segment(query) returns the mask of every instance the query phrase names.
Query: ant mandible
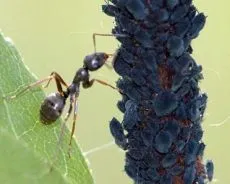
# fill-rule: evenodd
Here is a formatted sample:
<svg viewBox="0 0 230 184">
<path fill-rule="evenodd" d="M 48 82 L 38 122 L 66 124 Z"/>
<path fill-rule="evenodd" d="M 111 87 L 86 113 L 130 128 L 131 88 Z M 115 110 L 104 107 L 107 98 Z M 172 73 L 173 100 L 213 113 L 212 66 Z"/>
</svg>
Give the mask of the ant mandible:
<svg viewBox="0 0 230 184">
<path fill-rule="evenodd" d="M 52 93 L 47 96 L 42 103 L 40 109 L 40 119 L 41 123 L 48 125 L 54 123 L 61 115 L 65 106 L 66 101 L 69 97 L 70 103 L 69 108 L 65 117 L 64 120 L 63 126 L 68 119 L 73 110 L 74 111 L 72 129 L 69 143 L 69 147 L 71 147 L 72 140 L 74 133 L 76 124 L 77 114 L 77 100 L 79 93 L 80 86 L 82 83 L 83 88 L 89 88 L 96 82 L 109 87 L 116 90 L 121 93 L 123 93 L 119 89 L 111 85 L 104 81 L 94 78 L 90 80 L 90 73 L 99 69 L 104 65 L 109 57 L 114 55 L 112 54 L 107 54 L 103 52 L 96 52 L 96 36 L 116 36 L 123 37 L 126 35 L 116 34 L 104 34 L 94 33 L 93 35 L 94 53 L 89 55 L 85 56 L 83 63 L 83 67 L 79 68 L 76 72 L 72 82 L 69 86 L 57 72 L 53 72 L 46 78 L 37 81 L 27 86 L 16 94 L 8 98 L 13 99 L 17 97 L 26 91 L 37 86 L 43 84 L 41 83 L 48 82 L 43 88 L 47 88 L 52 79 L 54 79 L 56 83 L 57 88 L 57 92 Z M 62 86 L 63 86 L 67 89 L 63 90 Z M 61 134 L 64 132 L 62 127 Z M 70 157 L 70 152 L 69 155 Z"/>
</svg>

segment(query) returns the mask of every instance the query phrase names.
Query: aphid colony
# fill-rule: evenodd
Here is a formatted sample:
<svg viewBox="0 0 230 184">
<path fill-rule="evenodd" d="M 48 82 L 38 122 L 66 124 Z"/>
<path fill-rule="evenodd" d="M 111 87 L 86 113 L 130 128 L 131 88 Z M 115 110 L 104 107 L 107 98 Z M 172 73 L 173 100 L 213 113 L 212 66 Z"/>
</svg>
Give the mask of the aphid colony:
<svg viewBox="0 0 230 184">
<path fill-rule="evenodd" d="M 201 184 L 212 180 L 213 172 L 213 163 L 209 160 L 205 168 L 203 161 L 203 154 L 205 146 L 202 140 L 203 132 L 201 125 L 202 120 L 207 101 L 207 95 L 200 92 L 198 85 L 199 80 L 203 78 L 201 71 L 202 67 L 195 62 L 191 55 L 193 50 L 191 46 L 191 41 L 198 36 L 200 31 L 204 26 L 206 18 L 203 13 L 198 13 L 191 0 L 110 0 L 102 8 L 106 14 L 115 18 L 115 26 L 112 31 L 113 34 L 124 34 L 128 36 L 124 37 L 117 37 L 121 45 L 117 52 L 117 55 L 114 61 L 114 69 L 122 78 L 117 82 L 117 86 L 122 92 L 122 100 L 118 102 L 117 107 L 125 114 L 121 123 L 114 117 L 110 123 L 110 129 L 117 145 L 126 152 L 125 164 L 124 168 L 128 176 L 132 178 L 135 183 L 144 184 L 168 184 L 183 183 L 190 184 L 197 183 Z"/>
</svg>

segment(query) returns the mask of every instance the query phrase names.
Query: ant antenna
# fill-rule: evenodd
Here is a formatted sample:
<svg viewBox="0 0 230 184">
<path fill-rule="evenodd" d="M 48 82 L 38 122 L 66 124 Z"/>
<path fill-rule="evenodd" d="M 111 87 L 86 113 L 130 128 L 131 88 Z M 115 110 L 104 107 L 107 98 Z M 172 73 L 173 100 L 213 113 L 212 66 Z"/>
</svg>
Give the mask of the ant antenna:
<svg viewBox="0 0 230 184">
<path fill-rule="evenodd" d="M 96 36 L 106 36 L 121 37 L 127 37 L 127 35 L 123 34 L 109 34 L 97 33 L 93 33 L 93 39 L 94 51 L 96 54 Z M 109 56 L 113 56 L 113 54 L 108 54 Z"/>
</svg>

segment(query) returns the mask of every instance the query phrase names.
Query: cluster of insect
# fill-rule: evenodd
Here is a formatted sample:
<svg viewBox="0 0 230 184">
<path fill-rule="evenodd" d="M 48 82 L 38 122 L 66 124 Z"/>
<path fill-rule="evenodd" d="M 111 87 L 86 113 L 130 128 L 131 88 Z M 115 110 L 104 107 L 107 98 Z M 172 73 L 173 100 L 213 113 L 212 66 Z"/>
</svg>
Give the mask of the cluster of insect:
<svg viewBox="0 0 230 184">
<path fill-rule="evenodd" d="M 123 93 L 119 89 L 115 87 L 104 81 L 94 78 L 90 80 L 90 72 L 96 71 L 103 66 L 107 64 L 108 58 L 114 56 L 114 54 L 108 54 L 104 52 L 96 52 L 96 36 L 124 36 L 126 35 L 104 34 L 94 33 L 93 35 L 94 53 L 89 55 L 85 56 L 83 63 L 83 67 L 79 68 L 76 72 L 70 85 L 67 84 L 63 79 L 57 72 L 53 72 L 47 77 L 43 79 L 37 81 L 27 86 L 23 89 L 12 96 L 6 97 L 10 100 L 14 99 L 31 89 L 35 87 L 39 86 L 47 82 L 44 88 L 48 87 L 52 79 L 54 79 L 57 87 L 57 92 L 52 93 L 47 96 L 42 103 L 40 109 L 40 122 L 46 125 L 52 124 L 61 116 L 66 104 L 66 101 L 69 97 L 70 103 L 67 113 L 64 118 L 64 122 L 62 128 L 60 137 L 62 136 L 65 123 L 69 118 L 73 111 L 73 117 L 71 133 L 69 143 L 69 147 L 70 149 L 75 129 L 78 108 L 77 107 L 77 101 L 79 94 L 80 84 L 84 88 L 90 88 L 95 82 L 111 88 L 118 91 L 118 92 Z M 62 90 L 64 86 L 65 90 Z M 70 157 L 70 152 L 68 152 L 68 153 Z"/>
</svg>

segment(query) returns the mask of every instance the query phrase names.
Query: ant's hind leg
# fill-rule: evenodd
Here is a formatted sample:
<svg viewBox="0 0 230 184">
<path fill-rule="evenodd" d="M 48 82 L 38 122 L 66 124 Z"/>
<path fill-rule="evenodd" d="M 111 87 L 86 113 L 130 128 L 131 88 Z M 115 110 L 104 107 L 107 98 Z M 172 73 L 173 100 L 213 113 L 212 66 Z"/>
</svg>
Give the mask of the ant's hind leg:
<svg viewBox="0 0 230 184">
<path fill-rule="evenodd" d="M 48 81 L 50 81 L 52 78 L 52 76 L 48 76 L 48 77 L 37 81 L 33 83 L 28 85 L 24 88 L 21 90 L 15 93 L 17 94 L 10 96 L 6 97 L 6 98 L 11 100 L 14 99 L 19 96 L 26 92 L 28 90 L 40 85 L 45 82 Z"/>
<path fill-rule="evenodd" d="M 75 96 L 74 101 L 74 111 L 73 120 L 71 134 L 69 143 L 69 147 L 68 151 L 69 159 L 71 156 L 71 148 L 73 136 L 75 131 L 76 123 L 78 108 L 77 99 Z"/>
<path fill-rule="evenodd" d="M 72 96 L 70 96 L 70 105 L 68 110 L 65 116 L 64 120 L 65 122 L 68 121 L 69 117 L 72 112 L 74 100 Z"/>
<path fill-rule="evenodd" d="M 63 94 L 62 86 L 60 85 L 65 85 L 63 86 L 68 87 L 68 85 L 67 85 L 59 74 L 55 72 L 52 72 L 49 76 L 43 79 L 37 81 L 33 83 L 28 85 L 21 90 L 19 90 L 19 91 L 15 93 L 17 94 L 10 96 L 4 98 L 9 99 L 11 100 L 16 98 L 24 93 L 28 90 L 38 86 L 46 82 L 48 83 L 44 86 L 47 87 L 48 87 L 48 86 L 53 78 L 54 78 L 57 86 L 57 88 L 60 94 Z"/>
<path fill-rule="evenodd" d="M 59 93 L 63 95 L 63 90 L 61 85 L 64 85 L 67 89 L 68 87 L 68 86 L 61 76 L 56 72 L 52 72 L 50 75 L 50 77 L 51 77 L 47 83 L 44 87 L 44 88 L 48 87 L 52 79 L 55 79 L 56 85 Z"/>
<path fill-rule="evenodd" d="M 62 146 L 63 138 L 66 126 L 66 123 L 69 117 L 72 112 L 74 100 L 71 96 L 70 104 L 69 108 L 62 124 L 61 127 L 58 139 L 56 151 L 54 156 L 53 157 L 53 163 L 51 164 L 50 171 L 53 169 L 53 165 L 54 165 L 58 158 L 58 154 L 60 153 L 60 149 Z M 69 149 L 68 151 L 68 155 L 70 156 Z"/>
</svg>

